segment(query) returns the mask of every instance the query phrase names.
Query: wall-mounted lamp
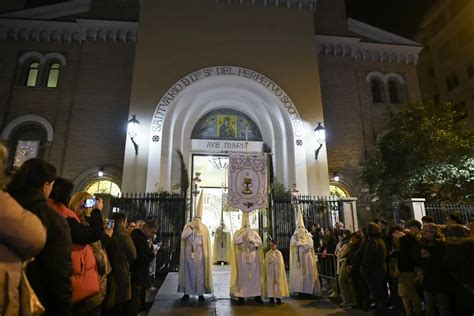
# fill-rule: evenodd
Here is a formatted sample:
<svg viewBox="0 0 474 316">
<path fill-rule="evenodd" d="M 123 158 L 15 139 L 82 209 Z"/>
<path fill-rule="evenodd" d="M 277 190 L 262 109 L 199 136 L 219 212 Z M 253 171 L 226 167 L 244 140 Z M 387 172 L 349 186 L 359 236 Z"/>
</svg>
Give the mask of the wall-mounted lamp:
<svg viewBox="0 0 474 316">
<path fill-rule="evenodd" d="M 339 173 L 335 172 L 333 174 L 333 179 L 335 182 L 339 182 L 340 181 L 340 177 Z"/>
<path fill-rule="evenodd" d="M 98 170 L 98 175 L 99 177 L 103 177 L 104 174 L 103 167 L 100 167 L 99 172 Z"/>
<path fill-rule="evenodd" d="M 315 151 L 315 158 L 317 161 L 319 153 L 322 147 L 326 140 L 326 136 L 325 129 L 322 125 L 322 122 L 318 122 L 318 124 L 314 130 L 315 136 L 316 136 L 316 140 L 319 144 L 319 146 Z"/>
<path fill-rule="evenodd" d="M 136 139 L 138 135 L 138 133 L 140 122 L 137 120 L 136 115 L 132 115 L 132 117 L 128 122 L 128 134 L 134 146 L 136 156 L 137 155 L 138 155 L 139 146 L 136 141 Z"/>
<path fill-rule="evenodd" d="M 298 192 L 297 185 L 293 183 L 292 188 L 290 191 L 291 197 L 291 202 L 293 205 L 298 204 L 298 196 L 299 190 Z"/>
</svg>

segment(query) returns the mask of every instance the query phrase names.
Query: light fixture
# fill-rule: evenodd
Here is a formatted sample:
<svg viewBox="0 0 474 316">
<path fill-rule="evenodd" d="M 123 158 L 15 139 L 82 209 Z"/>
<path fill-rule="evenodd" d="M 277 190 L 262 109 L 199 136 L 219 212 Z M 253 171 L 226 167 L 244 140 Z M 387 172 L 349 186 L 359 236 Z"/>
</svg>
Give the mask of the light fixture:
<svg viewBox="0 0 474 316">
<path fill-rule="evenodd" d="M 132 117 L 128 122 L 128 134 L 134 146 L 136 156 L 137 155 L 138 155 L 139 146 L 136 140 L 138 133 L 140 122 L 137 120 L 136 115 L 132 115 Z"/>
<path fill-rule="evenodd" d="M 319 143 L 319 147 L 315 150 L 315 158 L 317 161 L 319 153 L 322 147 L 326 140 L 326 134 L 325 129 L 322 125 L 322 122 L 318 122 L 318 123 L 314 131 L 316 137 L 316 141 Z"/>
<path fill-rule="evenodd" d="M 103 171 L 103 167 L 100 167 L 99 172 L 98 170 L 98 175 L 99 177 L 103 177 L 104 173 Z"/>
<path fill-rule="evenodd" d="M 333 174 L 333 179 L 335 182 L 339 182 L 340 181 L 340 177 L 339 173 L 335 172 Z"/>
<path fill-rule="evenodd" d="M 193 188 L 193 193 L 196 197 L 199 193 L 199 189 L 198 186 L 201 181 L 200 177 L 201 173 L 199 172 L 195 172 L 195 176 L 192 180 Z"/>
</svg>

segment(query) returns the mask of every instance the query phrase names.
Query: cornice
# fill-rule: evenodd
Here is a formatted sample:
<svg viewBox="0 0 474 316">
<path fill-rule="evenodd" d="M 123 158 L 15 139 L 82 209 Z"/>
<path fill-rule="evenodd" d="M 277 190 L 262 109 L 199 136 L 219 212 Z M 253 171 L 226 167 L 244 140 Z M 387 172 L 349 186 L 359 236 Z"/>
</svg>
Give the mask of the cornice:
<svg viewBox="0 0 474 316">
<path fill-rule="evenodd" d="M 73 22 L 10 19 L 0 18 L 0 40 L 15 40 L 44 41 L 49 42 L 53 41 L 70 43 L 75 42 L 81 43 L 89 41 L 131 42 L 135 43 L 137 38 L 138 22 L 109 21 L 101 20 L 77 19 Z"/>
<path fill-rule="evenodd" d="M 422 46 L 416 46 L 393 44 L 363 42 L 361 38 L 353 37 L 344 37 L 320 35 L 316 35 L 317 51 L 318 55 L 329 56 L 336 56 L 349 57 L 356 60 L 367 61 L 371 61 L 400 64 L 418 64 L 419 54 L 423 48 Z"/>
<path fill-rule="evenodd" d="M 293 8 L 315 10 L 316 8 L 318 0 L 214 0 L 219 4 L 224 4 L 229 5 L 233 4 L 246 5 L 277 8 L 281 7 L 286 8 Z"/>
<path fill-rule="evenodd" d="M 45 20 L 58 18 L 62 17 L 75 15 L 86 12 L 90 11 L 91 0 L 72 0 L 64 2 L 37 7 L 0 14 L 0 18 L 9 18 L 28 19 L 32 19 Z"/>
</svg>

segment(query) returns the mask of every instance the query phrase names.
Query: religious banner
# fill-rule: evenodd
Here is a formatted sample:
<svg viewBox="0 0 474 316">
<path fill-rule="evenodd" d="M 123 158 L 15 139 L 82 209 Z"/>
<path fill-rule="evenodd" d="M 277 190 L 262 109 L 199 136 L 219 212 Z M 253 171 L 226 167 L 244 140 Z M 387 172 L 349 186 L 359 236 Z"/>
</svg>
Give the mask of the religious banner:
<svg viewBox="0 0 474 316">
<path fill-rule="evenodd" d="M 228 203 L 235 208 L 240 209 L 244 212 L 250 212 L 256 209 L 261 209 L 267 207 L 267 160 L 265 154 L 231 154 L 229 157 L 229 175 L 228 198 Z"/>
</svg>

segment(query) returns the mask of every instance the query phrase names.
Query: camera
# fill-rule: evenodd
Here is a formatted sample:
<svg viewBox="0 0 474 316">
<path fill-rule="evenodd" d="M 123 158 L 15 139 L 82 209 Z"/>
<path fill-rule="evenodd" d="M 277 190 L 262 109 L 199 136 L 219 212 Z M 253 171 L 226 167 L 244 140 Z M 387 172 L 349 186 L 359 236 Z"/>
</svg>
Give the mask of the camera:
<svg viewBox="0 0 474 316">
<path fill-rule="evenodd" d="M 96 198 L 94 196 L 93 198 L 87 199 L 84 201 L 84 208 L 90 208 L 95 206 L 96 202 Z"/>
<path fill-rule="evenodd" d="M 114 224 L 114 220 L 110 219 L 109 219 L 107 223 L 106 229 L 112 229 Z"/>
</svg>

